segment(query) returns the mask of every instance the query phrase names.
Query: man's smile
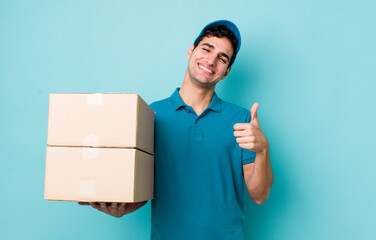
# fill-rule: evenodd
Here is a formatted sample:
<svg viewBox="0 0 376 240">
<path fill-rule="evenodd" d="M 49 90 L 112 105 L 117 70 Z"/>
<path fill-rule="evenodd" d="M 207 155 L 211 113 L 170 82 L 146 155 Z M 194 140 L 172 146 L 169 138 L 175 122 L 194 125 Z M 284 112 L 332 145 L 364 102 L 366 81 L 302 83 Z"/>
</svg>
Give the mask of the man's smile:
<svg viewBox="0 0 376 240">
<path fill-rule="evenodd" d="M 214 74 L 214 72 L 206 67 L 200 64 L 198 64 L 199 68 L 203 70 L 209 74 L 212 75 Z"/>
</svg>

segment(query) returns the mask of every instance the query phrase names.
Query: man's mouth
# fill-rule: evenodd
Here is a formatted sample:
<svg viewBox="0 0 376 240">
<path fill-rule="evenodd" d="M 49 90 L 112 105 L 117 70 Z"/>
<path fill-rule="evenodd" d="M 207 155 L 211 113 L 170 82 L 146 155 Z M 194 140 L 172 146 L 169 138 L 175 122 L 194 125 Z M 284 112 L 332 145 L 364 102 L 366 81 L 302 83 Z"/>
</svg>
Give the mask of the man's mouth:
<svg viewBox="0 0 376 240">
<path fill-rule="evenodd" d="M 204 66 L 200 64 L 199 63 L 199 68 L 200 68 L 209 74 L 212 75 L 214 74 L 214 72 Z"/>
</svg>

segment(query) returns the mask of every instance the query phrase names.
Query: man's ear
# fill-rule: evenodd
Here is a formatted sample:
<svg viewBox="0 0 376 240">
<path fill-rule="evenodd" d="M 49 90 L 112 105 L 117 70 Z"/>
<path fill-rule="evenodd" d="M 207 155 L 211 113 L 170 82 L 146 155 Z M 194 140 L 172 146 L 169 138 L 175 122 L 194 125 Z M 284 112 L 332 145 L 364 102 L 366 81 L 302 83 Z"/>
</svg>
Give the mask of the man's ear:
<svg viewBox="0 0 376 240">
<path fill-rule="evenodd" d="M 222 80 L 227 77 L 227 76 L 230 72 L 231 71 L 231 67 L 228 67 L 225 73 L 222 77 L 221 80 Z"/>
<path fill-rule="evenodd" d="M 188 50 L 186 55 L 187 59 L 189 59 L 192 53 L 194 48 L 194 44 L 192 44 Z"/>
</svg>

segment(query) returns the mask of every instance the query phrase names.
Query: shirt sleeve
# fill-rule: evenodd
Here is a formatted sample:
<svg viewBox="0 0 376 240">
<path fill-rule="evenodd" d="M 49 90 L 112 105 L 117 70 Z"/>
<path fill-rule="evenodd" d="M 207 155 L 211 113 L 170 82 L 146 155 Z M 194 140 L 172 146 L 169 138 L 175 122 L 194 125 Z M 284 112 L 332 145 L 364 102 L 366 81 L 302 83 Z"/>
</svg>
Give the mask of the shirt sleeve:
<svg viewBox="0 0 376 240">
<path fill-rule="evenodd" d="M 242 153 L 242 165 L 247 165 L 245 164 L 253 163 L 255 161 L 256 153 L 247 149 L 241 148 Z M 251 122 L 251 116 L 249 112 L 246 117 L 245 122 Z"/>
</svg>

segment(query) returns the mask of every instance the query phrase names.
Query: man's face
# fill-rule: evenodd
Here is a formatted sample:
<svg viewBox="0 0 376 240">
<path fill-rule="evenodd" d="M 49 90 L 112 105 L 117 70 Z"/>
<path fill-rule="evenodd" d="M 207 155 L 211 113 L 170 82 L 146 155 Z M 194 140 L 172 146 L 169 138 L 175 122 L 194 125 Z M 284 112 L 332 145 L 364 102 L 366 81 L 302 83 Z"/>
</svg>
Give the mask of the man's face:
<svg viewBox="0 0 376 240">
<path fill-rule="evenodd" d="M 226 77 L 231 70 L 228 66 L 233 53 L 233 48 L 230 40 L 225 37 L 219 38 L 210 36 L 212 37 L 204 37 L 195 50 L 193 44 L 190 48 L 187 53 L 188 63 L 188 72 L 193 83 L 201 86 L 202 87 L 211 87 L 215 86 L 218 82 Z"/>
</svg>

